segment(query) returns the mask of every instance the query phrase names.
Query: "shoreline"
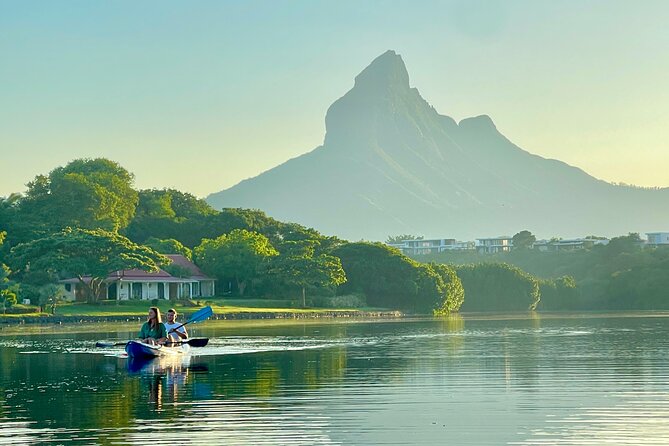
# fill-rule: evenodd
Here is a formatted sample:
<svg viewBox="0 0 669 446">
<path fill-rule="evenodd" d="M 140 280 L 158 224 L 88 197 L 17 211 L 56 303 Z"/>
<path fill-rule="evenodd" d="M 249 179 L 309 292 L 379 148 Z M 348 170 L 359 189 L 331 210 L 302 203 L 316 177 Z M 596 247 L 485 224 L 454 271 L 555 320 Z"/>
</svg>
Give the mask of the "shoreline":
<svg viewBox="0 0 669 446">
<path fill-rule="evenodd" d="M 208 319 L 213 320 L 275 320 L 330 319 L 346 318 L 351 319 L 362 319 L 366 318 L 377 319 L 400 318 L 406 315 L 399 311 L 360 311 L 332 310 L 334 311 L 304 312 L 281 311 L 253 312 L 235 312 L 214 314 Z M 137 322 L 146 320 L 145 315 L 117 315 L 99 316 L 75 315 L 49 316 L 28 316 L 0 317 L 0 328 L 19 325 L 44 325 L 83 324 L 113 322 Z"/>
</svg>

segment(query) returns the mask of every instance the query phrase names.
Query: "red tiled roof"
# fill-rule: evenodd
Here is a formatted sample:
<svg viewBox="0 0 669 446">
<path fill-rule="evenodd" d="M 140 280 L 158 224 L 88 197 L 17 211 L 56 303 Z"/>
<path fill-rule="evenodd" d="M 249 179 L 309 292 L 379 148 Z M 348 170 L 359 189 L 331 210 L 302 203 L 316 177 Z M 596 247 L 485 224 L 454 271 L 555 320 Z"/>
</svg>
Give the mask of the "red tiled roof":
<svg viewBox="0 0 669 446">
<path fill-rule="evenodd" d="M 199 268 L 199 267 L 182 255 L 178 254 L 169 254 L 165 255 L 172 260 L 172 264 L 189 270 L 192 274 L 191 278 L 204 279 L 209 279 Z"/>
<path fill-rule="evenodd" d="M 168 273 L 161 269 L 156 272 L 149 272 L 139 269 L 132 269 L 128 270 L 117 271 L 112 273 L 108 276 L 109 279 L 124 278 L 132 279 L 137 278 L 166 278 L 173 277 Z"/>
<path fill-rule="evenodd" d="M 161 269 L 156 272 L 149 272 L 138 269 L 132 269 L 128 270 L 123 270 L 114 272 L 108 275 L 107 280 L 115 280 L 120 279 L 142 281 L 159 281 L 172 282 L 170 281 L 181 282 L 188 280 L 186 279 L 172 276 L 167 272 Z M 182 255 L 178 254 L 169 254 L 165 255 L 172 260 L 172 264 L 183 268 L 191 272 L 191 276 L 187 279 L 200 280 L 213 280 L 207 276 L 193 263 Z M 78 282 L 78 279 L 74 278 L 59 281 L 62 283 Z M 87 282 L 92 279 L 87 275 L 83 280 Z"/>
</svg>

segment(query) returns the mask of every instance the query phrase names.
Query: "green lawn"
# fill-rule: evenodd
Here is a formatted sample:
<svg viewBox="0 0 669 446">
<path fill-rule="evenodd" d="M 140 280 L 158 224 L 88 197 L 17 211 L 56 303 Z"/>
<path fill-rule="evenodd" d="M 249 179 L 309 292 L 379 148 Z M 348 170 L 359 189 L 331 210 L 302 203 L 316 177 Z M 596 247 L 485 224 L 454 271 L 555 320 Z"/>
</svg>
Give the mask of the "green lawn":
<svg viewBox="0 0 669 446">
<path fill-rule="evenodd" d="M 311 313 L 315 314 L 336 311 L 356 311 L 356 309 L 308 308 L 293 308 L 290 300 L 242 299 L 202 299 L 186 305 L 181 302 L 159 301 L 158 306 L 163 314 L 170 308 L 174 308 L 181 314 L 190 314 L 207 305 L 211 306 L 215 314 L 264 312 L 291 313 Z M 80 303 L 67 303 L 59 304 L 56 309 L 56 316 L 92 316 L 96 317 L 117 316 L 143 316 L 147 314 L 148 308 L 152 305 L 151 301 L 141 300 L 131 300 L 127 301 L 102 301 L 96 304 Z M 7 317 L 17 317 L 40 316 L 36 307 L 34 312 L 14 315 L 7 315 Z"/>
</svg>

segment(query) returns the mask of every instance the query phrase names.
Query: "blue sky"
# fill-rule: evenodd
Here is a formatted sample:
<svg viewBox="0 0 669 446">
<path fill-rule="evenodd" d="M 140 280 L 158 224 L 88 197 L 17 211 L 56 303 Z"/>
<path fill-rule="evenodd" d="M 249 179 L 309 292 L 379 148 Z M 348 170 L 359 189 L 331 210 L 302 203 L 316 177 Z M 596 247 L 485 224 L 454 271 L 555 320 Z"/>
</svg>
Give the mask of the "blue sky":
<svg viewBox="0 0 669 446">
<path fill-rule="evenodd" d="M 541 156 L 563 160 L 605 180 L 649 186 L 669 186 L 669 30 L 669 2 L 659 1 L 326 1 L 58 1 L 0 0 L 0 150 L 4 167 L 0 176 L 0 196 L 23 191 L 29 180 L 75 158 L 104 156 L 117 161 L 136 175 L 137 188 L 172 187 L 201 196 L 223 189 L 321 145 L 325 133 L 324 119 L 328 106 L 352 87 L 354 77 L 378 55 L 391 48 L 403 56 L 413 84 L 438 111 L 457 119 L 488 113 L 502 133 L 524 149 Z"/>
</svg>

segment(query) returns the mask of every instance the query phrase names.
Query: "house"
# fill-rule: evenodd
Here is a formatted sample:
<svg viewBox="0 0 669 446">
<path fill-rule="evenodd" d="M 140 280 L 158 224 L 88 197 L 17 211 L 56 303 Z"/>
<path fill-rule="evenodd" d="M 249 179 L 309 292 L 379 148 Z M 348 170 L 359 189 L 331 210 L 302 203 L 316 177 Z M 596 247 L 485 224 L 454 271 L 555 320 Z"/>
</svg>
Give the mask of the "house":
<svg viewBox="0 0 669 446">
<path fill-rule="evenodd" d="M 465 242 L 457 241 L 454 239 L 417 239 L 413 240 L 403 240 L 397 243 L 390 243 L 387 245 L 399 249 L 404 255 L 416 255 L 431 254 L 446 251 L 455 251 L 470 250 L 474 247 L 472 242 Z"/>
<path fill-rule="evenodd" d="M 646 233 L 647 239 L 647 246 L 650 247 L 669 246 L 669 232 L 654 232 L 652 233 Z"/>
<path fill-rule="evenodd" d="M 608 239 L 594 238 L 577 238 L 573 239 L 562 239 L 544 240 L 536 241 L 534 244 L 534 248 L 542 252 L 553 251 L 572 251 L 584 249 L 591 249 L 596 245 L 606 245 L 609 241 Z"/>
<path fill-rule="evenodd" d="M 193 263 L 182 255 L 176 254 L 165 255 L 173 261 L 167 268 L 175 266 L 184 273 L 177 276 L 173 275 L 162 269 L 156 272 L 147 272 L 139 269 L 123 270 L 111 273 L 105 281 L 105 294 L 101 298 L 122 300 L 135 299 L 149 300 L 156 299 L 188 299 L 202 297 L 213 297 L 215 292 L 214 279 L 208 277 Z M 66 300 L 84 300 L 83 291 L 78 278 L 70 278 L 58 281 L 64 288 Z"/>
<path fill-rule="evenodd" d="M 512 237 L 506 236 L 499 236 L 501 237 L 489 238 L 481 238 L 477 239 L 475 244 L 476 250 L 480 253 L 491 254 L 489 253 L 507 252 L 511 251 L 513 245 L 513 241 Z"/>
</svg>

